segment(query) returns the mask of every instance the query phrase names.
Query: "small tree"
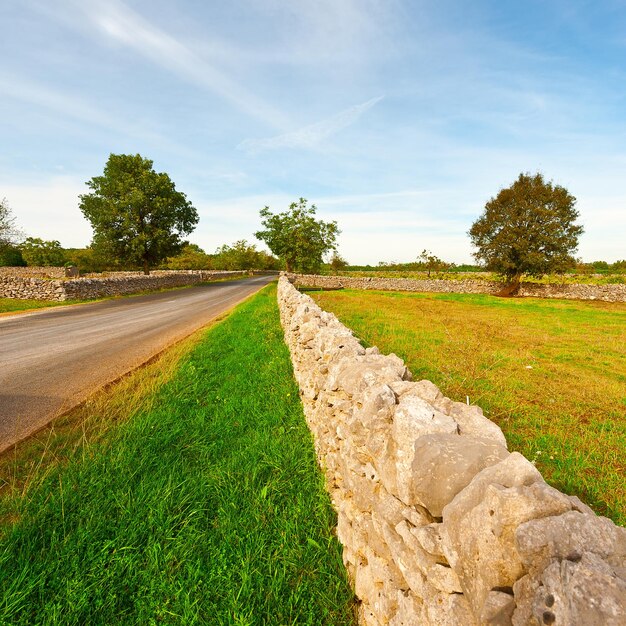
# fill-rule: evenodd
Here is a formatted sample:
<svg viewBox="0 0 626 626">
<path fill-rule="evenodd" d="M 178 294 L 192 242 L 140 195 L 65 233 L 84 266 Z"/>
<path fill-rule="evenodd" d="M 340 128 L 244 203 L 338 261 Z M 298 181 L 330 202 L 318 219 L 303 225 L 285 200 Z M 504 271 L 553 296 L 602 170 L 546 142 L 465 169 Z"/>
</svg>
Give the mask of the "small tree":
<svg viewBox="0 0 626 626">
<path fill-rule="evenodd" d="M 255 233 L 256 238 L 265 242 L 271 251 L 283 261 L 288 272 L 295 271 L 305 273 L 318 272 L 322 263 L 323 255 L 329 251 L 336 249 L 336 238 L 340 231 L 335 221 L 327 222 L 315 219 L 316 209 L 315 205 L 307 206 L 307 200 L 301 197 L 298 202 L 292 203 L 287 211 L 274 215 L 267 206 L 260 211 L 264 230 Z"/>
<path fill-rule="evenodd" d="M 16 221 L 5 197 L 0 202 L 0 265 L 23 265 L 24 263 L 17 245 L 24 235 L 16 225 Z"/>
<path fill-rule="evenodd" d="M 428 250 L 424 249 L 421 253 L 418 258 L 420 263 L 427 271 L 427 276 L 430 277 L 432 271 L 439 271 L 447 268 L 449 264 L 447 264 Z"/>
<path fill-rule="evenodd" d="M 332 256 L 330 260 L 330 267 L 333 272 L 338 272 L 344 270 L 348 266 L 348 262 L 335 251 Z"/>
<path fill-rule="evenodd" d="M 154 172 L 152 161 L 138 155 L 117 155 L 111 154 L 104 169 L 103 176 L 94 177 L 86 183 L 93 192 L 80 196 L 80 208 L 94 229 L 93 246 L 126 263 L 141 266 L 146 274 L 163 260 L 180 252 L 184 243 L 181 237 L 192 232 L 198 222 L 198 213 L 183 193 L 178 191 L 167 174 Z"/>
<path fill-rule="evenodd" d="M 522 274 L 538 277 L 548 273 L 564 271 L 574 263 L 573 254 L 578 246 L 578 238 L 583 231 L 583 227 L 574 223 L 580 214 L 575 208 L 576 199 L 564 188 L 551 182 L 545 182 L 542 175 L 538 173 L 534 175 L 522 173 L 512 186 L 501 190 L 498 195 L 487 202 L 484 212 L 472 226 L 469 232 L 471 240 L 477 251 L 474 255 L 478 261 L 484 263 L 487 269 L 496 272 L 505 278 L 509 284 L 508 292 L 513 293 L 518 289 Z"/>
<path fill-rule="evenodd" d="M 66 262 L 65 253 L 59 241 L 55 240 L 46 241 L 39 238 L 35 238 L 29 237 L 21 244 L 20 248 L 24 261 L 30 266 L 62 266 Z"/>
</svg>

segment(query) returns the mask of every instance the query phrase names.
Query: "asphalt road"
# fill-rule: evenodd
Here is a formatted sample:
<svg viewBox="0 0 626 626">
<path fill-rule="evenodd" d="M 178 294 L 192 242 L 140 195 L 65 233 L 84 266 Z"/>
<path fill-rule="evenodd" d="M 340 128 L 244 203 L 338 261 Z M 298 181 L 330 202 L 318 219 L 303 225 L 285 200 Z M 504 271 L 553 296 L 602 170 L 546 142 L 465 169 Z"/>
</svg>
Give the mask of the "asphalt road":
<svg viewBox="0 0 626 626">
<path fill-rule="evenodd" d="M 171 344 L 189 335 L 267 284 L 274 277 L 256 277 L 248 279 L 203 285 L 190 288 L 68 307 L 47 309 L 31 313 L 0 317 L 0 452 L 38 430 L 85 399 L 96 390 L 142 364 Z"/>
</svg>

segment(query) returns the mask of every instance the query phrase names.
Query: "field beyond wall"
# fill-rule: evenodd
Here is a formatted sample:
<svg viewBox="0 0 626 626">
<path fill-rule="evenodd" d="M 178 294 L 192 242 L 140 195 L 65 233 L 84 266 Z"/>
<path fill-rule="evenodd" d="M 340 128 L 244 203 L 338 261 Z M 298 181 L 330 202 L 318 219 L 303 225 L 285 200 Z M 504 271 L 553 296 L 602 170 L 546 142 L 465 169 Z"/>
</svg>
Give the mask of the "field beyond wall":
<svg viewBox="0 0 626 626">
<path fill-rule="evenodd" d="M 383 353 L 393 352 L 405 360 L 415 379 L 430 379 L 447 397 L 481 406 L 487 416 L 499 425 L 505 433 L 510 449 L 519 451 L 536 464 L 548 482 L 564 492 L 577 495 L 600 513 L 623 525 L 626 521 L 626 304 L 533 299 L 504 299 L 483 295 L 393 293 L 343 290 L 330 292 L 308 292 L 324 310 L 333 312 L 367 345 L 377 345 Z"/>
</svg>

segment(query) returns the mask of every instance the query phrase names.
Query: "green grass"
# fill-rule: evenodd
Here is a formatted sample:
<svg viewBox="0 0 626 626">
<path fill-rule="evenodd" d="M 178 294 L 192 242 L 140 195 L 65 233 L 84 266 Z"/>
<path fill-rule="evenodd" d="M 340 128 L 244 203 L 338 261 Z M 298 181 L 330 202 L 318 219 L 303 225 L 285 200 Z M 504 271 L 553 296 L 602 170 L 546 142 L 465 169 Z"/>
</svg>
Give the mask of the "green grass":
<svg viewBox="0 0 626 626">
<path fill-rule="evenodd" d="M 82 301 L 73 301 L 57 302 L 41 300 L 27 299 L 0 298 L 0 314 L 17 312 L 58 306 L 62 306 L 70 304 L 75 304 Z"/>
<path fill-rule="evenodd" d="M 578 495 L 598 512 L 626 525 L 626 304 L 533 299 L 501 299 L 485 295 L 389 293 L 345 290 L 309 293 L 323 308 L 333 312 L 368 345 L 376 345 L 385 353 L 394 352 L 404 359 L 417 380 L 426 378 L 437 384 L 446 396 L 464 402 L 467 396 L 503 429 L 511 450 L 517 450 L 535 462 L 549 483 L 568 493 Z"/>
<path fill-rule="evenodd" d="M 109 392 L 114 400 L 100 403 L 103 413 L 89 418 L 107 427 L 75 426 L 87 436 L 63 434 L 68 446 L 46 445 L 38 469 L 22 461 L 19 449 L 4 459 L 5 487 L 0 507 L 0 624 L 329 624 L 356 624 L 354 601 L 341 560 L 340 547 L 333 533 L 335 519 L 314 455 L 278 319 L 275 286 L 269 286 L 208 332 L 192 350 L 169 361 L 172 373 L 152 391 L 145 375 L 141 386 L 143 401 L 127 400 L 132 415 L 124 417 L 123 396 L 132 392 L 131 378 Z"/>
</svg>

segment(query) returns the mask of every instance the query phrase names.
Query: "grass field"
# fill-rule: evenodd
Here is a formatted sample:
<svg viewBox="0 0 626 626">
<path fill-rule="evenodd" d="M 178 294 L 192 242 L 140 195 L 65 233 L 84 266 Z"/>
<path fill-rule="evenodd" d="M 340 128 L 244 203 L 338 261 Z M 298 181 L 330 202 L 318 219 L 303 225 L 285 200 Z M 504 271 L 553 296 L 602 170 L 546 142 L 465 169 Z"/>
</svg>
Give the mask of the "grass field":
<svg viewBox="0 0 626 626">
<path fill-rule="evenodd" d="M 416 294 L 346 291 L 308 292 L 323 308 L 333 312 L 368 345 L 376 345 L 385 353 L 394 352 L 404 359 L 417 380 L 427 378 L 437 384 L 445 395 L 460 401 L 470 400 L 484 409 L 486 415 L 501 426 L 512 450 L 517 450 L 535 462 L 549 483 L 568 493 L 578 495 L 598 512 L 626 525 L 626 304 L 530 299 L 501 299 L 482 295 Z"/>
<path fill-rule="evenodd" d="M 4 483 L 0 503 L 0 624 L 269 624 L 356 624 L 354 601 L 341 560 L 340 547 L 333 533 L 335 520 L 314 455 L 278 319 L 275 286 L 269 286 L 197 340 L 179 346 L 136 374 L 128 377 L 37 438 L 4 457 L 0 465 Z"/>
</svg>

